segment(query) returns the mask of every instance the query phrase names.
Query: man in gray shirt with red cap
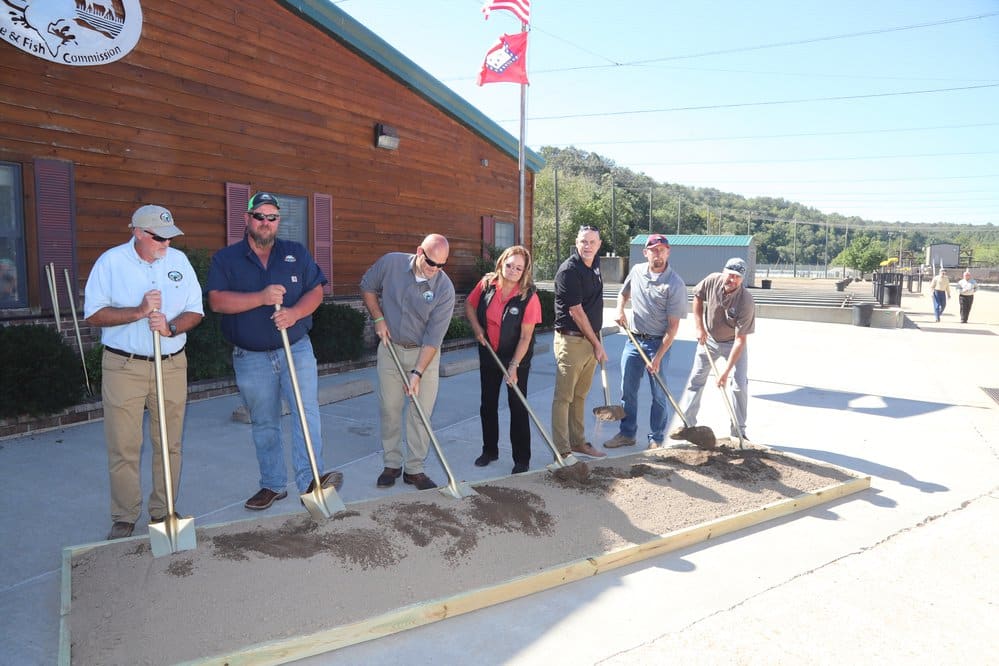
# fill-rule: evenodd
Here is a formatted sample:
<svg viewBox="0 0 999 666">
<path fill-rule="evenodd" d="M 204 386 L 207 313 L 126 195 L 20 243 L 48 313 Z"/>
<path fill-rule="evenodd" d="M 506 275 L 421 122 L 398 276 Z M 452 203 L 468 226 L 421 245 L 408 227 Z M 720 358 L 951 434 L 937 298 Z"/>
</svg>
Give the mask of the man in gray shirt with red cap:
<svg viewBox="0 0 999 666">
<path fill-rule="evenodd" d="M 743 283 L 747 270 L 747 263 L 742 258 L 732 258 L 727 261 L 723 272 L 709 274 L 694 288 L 693 309 L 699 347 L 688 385 L 679 404 L 689 425 L 695 425 L 702 392 L 711 369 L 708 350 L 713 358 L 724 357 L 726 361 L 717 380 L 717 385 L 726 391 L 730 374 L 734 378 L 732 394 L 736 421 L 731 427 L 731 436 L 746 439 L 746 422 L 748 402 L 748 357 L 747 336 L 755 331 L 755 301 Z"/>
</svg>

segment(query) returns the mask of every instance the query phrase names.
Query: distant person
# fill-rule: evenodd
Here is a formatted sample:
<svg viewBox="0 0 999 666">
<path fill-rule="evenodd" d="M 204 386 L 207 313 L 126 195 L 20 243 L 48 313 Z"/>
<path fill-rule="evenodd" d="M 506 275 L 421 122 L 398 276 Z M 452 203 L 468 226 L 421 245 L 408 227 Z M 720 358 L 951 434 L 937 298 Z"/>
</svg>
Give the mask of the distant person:
<svg viewBox="0 0 999 666">
<path fill-rule="evenodd" d="M 132 214 L 130 240 L 103 253 L 94 264 L 85 286 L 84 317 L 91 326 L 101 327 L 102 357 L 102 398 L 110 483 L 112 525 L 108 540 L 131 536 L 142 509 L 140 465 L 143 442 L 143 412 L 149 407 L 152 448 L 152 488 L 148 508 L 151 524 L 166 519 L 167 503 L 156 393 L 153 330 L 161 335 L 162 380 L 173 498 L 178 495 L 182 458 L 182 436 L 187 396 L 186 333 L 198 325 L 203 317 L 202 293 L 195 271 L 184 253 L 169 246 L 172 239 L 183 234 L 166 208 L 155 205 L 143 205 Z"/>
<path fill-rule="evenodd" d="M 601 244 L 599 232 L 595 227 L 586 225 L 579 228 L 572 254 L 558 268 L 555 278 L 555 322 L 554 353 L 556 361 L 556 377 L 552 409 L 552 434 L 555 445 L 562 456 L 573 452 L 595 457 L 607 456 L 585 439 L 585 405 L 597 364 L 607 361 L 607 354 L 598 335 L 602 327 L 603 307 L 603 285 L 598 254 Z"/>
<path fill-rule="evenodd" d="M 647 239 L 643 253 L 647 261 L 633 266 L 621 287 L 617 301 L 617 323 L 623 327 L 631 327 L 632 334 L 651 362 L 648 366 L 630 339 L 626 340 L 621 355 L 621 383 L 622 403 L 625 415 L 620 425 L 618 434 L 603 444 L 606 449 L 635 445 L 638 425 L 638 392 L 642 377 L 648 373 L 656 373 L 666 384 L 671 346 L 676 337 L 680 319 L 685 318 L 688 311 L 687 291 L 683 278 L 669 265 L 670 247 L 667 237 L 661 234 L 651 234 Z M 648 448 L 658 448 L 663 445 L 665 433 L 671 414 L 668 398 L 658 382 L 648 376 L 652 401 L 649 419 Z M 632 323 L 626 316 L 625 307 L 630 300 L 632 307 Z"/>
<path fill-rule="evenodd" d="M 542 321 L 540 301 L 533 283 L 531 255 L 525 247 L 517 245 L 505 249 L 498 258 L 494 270 L 479 281 L 466 299 L 465 312 L 479 343 L 480 409 L 483 443 L 482 453 L 473 463 L 481 468 L 498 459 L 499 420 L 498 411 L 500 388 L 505 380 L 503 372 L 485 346 L 491 346 L 505 367 L 511 381 L 526 398 L 531 359 L 533 355 L 535 326 Z M 512 474 L 528 472 L 531 455 L 531 428 L 527 408 L 511 386 L 507 387 L 507 401 L 510 412 L 510 439 L 514 464 Z"/>
<path fill-rule="evenodd" d="M 693 310 L 699 347 L 688 385 L 679 404 L 689 425 L 696 425 L 701 395 L 712 369 L 706 348 L 716 361 L 722 356 L 726 361 L 717 380 L 717 385 L 727 391 L 729 376 L 733 377 L 732 400 L 737 423 L 731 424 L 731 435 L 745 440 L 748 405 L 748 351 L 747 338 L 755 330 L 755 305 L 753 297 L 743 283 L 748 266 L 742 258 L 732 258 L 727 261 L 723 272 L 709 274 L 694 289 Z"/>
<path fill-rule="evenodd" d="M 938 323 L 942 314 L 946 306 L 950 285 L 948 276 L 944 268 L 941 267 L 938 274 L 933 279 L 930 284 L 935 320 Z"/>
<path fill-rule="evenodd" d="M 279 201 L 269 192 L 257 192 L 249 201 L 244 217 L 246 228 L 243 239 L 216 252 L 211 261 L 207 286 L 210 309 L 222 314 L 221 327 L 224 338 L 233 345 L 232 360 L 239 391 L 248 410 L 259 471 L 259 490 L 243 504 L 247 510 L 267 510 L 274 502 L 287 497 L 287 472 L 281 430 L 282 396 L 292 410 L 292 460 L 295 484 L 300 494 L 314 491 L 315 483 L 281 332 L 287 333 L 314 455 L 321 470 L 323 443 L 319 408 L 317 363 L 308 332 L 312 326 L 312 314 L 322 302 L 326 278 L 308 250 L 302 244 L 277 237 L 281 219 Z M 321 488 L 340 486 L 342 474 L 331 471 L 320 474 Z"/>
<path fill-rule="evenodd" d="M 407 455 L 402 452 L 402 415 L 410 395 L 416 398 L 429 420 L 435 406 L 439 385 L 440 348 L 454 313 L 455 293 L 453 284 L 443 269 L 449 257 L 449 241 L 439 233 L 426 236 L 413 253 L 392 252 L 382 256 L 364 274 L 360 286 L 365 305 L 372 319 L 375 333 L 379 340 L 376 362 L 384 469 L 375 482 L 378 488 L 392 487 L 398 477 L 420 490 L 435 488 L 436 484 L 424 471 L 425 460 L 429 452 L 430 438 L 415 409 L 411 405 L 406 418 Z M 388 349 L 391 344 L 407 374 L 405 380 L 401 377 Z"/>
<path fill-rule="evenodd" d="M 965 271 L 962 278 L 957 284 L 959 299 L 961 323 L 967 323 L 970 313 L 974 298 L 974 295 L 977 290 L 978 284 L 977 280 L 972 278 L 970 271 Z"/>
</svg>

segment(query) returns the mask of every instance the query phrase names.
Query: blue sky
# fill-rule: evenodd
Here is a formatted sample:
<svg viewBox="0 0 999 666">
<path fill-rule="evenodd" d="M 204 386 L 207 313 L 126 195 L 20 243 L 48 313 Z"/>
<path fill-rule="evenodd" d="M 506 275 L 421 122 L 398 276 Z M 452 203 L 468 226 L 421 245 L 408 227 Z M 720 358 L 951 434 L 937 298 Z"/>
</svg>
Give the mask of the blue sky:
<svg viewBox="0 0 999 666">
<path fill-rule="evenodd" d="M 609 2 L 534 0 L 528 53 L 527 144 L 535 150 L 547 144 L 595 152 L 659 181 L 755 196 L 781 197 L 831 212 L 879 221 L 999 223 L 999 1 L 866 0 L 753 2 L 644 0 Z M 502 83 L 479 87 L 474 83 L 486 52 L 500 34 L 520 31 L 520 24 L 509 12 L 496 12 L 483 21 L 480 0 L 340 0 L 337 5 L 516 136 L 519 131 L 519 85 Z"/>
</svg>

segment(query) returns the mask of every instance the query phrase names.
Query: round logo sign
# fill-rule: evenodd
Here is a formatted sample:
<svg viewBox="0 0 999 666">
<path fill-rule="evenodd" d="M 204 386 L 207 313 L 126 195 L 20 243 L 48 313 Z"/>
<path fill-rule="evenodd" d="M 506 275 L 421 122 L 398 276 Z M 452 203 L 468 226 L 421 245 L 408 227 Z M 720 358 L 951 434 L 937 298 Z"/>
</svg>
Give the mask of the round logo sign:
<svg viewBox="0 0 999 666">
<path fill-rule="evenodd" d="M 133 49 L 141 35 L 142 11 L 138 0 L 5 0 L 5 10 L 0 15 L 0 39 L 31 55 L 60 64 L 79 66 L 103 65 L 121 59 Z"/>
</svg>

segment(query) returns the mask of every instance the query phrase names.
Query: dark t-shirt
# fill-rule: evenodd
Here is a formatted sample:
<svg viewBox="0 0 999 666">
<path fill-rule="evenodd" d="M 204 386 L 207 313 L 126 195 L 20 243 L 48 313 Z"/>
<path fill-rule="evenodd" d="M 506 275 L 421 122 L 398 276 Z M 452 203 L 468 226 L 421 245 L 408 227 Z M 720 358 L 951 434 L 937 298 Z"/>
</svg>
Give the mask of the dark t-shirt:
<svg viewBox="0 0 999 666">
<path fill-rule="evenodd" d="M 592 266 L 587 267 L 574 248 L 572 255 L 561 264 L 555 276 L 555 328 L 579 332 L 579 329 L 569 313 L 570 307 L 581 304 L 594 333 L 602 329 L 603 313 L 603 287 L 599 257 L 594 258 Z"/>
</svg>

